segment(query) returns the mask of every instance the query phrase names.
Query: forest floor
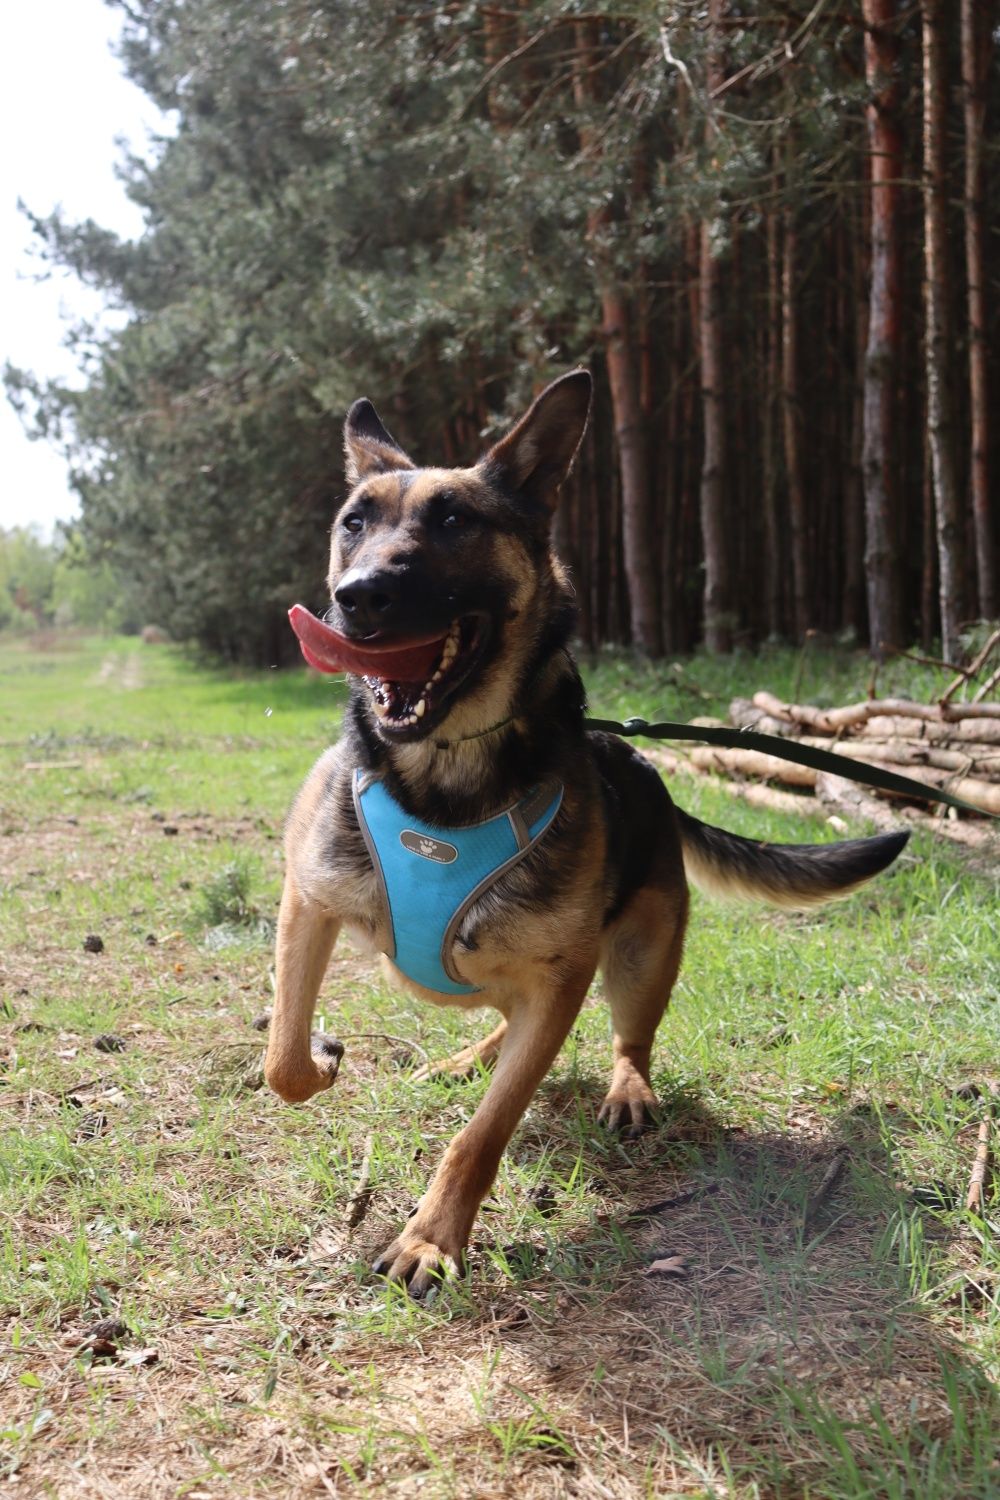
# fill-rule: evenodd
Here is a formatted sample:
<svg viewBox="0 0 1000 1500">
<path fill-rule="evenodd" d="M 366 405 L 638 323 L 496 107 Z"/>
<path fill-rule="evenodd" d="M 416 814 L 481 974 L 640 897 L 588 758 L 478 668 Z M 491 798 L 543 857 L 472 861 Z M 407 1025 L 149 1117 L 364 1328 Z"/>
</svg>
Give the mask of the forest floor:
<svg viewBox="0 0 1000 1500">
<path fill-rule="evenodd" d="M 990 1081 L 1000 1066 L 996 865 L 920 833 L 893 869 L 847 903 L 803 916 L 695 903 L 685 964 L 654 1060 L 662 1123 L 634 1145 L 613 1140 L 594 1123 L 609 1063 L 608 1023 L 598 987 L 515 1137 L 475 1229 L 469 1275 L 420 1307 L 367 1269 L 413 1206 L 435 1161 L 486 1085 L 413 1081 L 413 1062 L 448 1053 L 490 1026 L 486 1017 L 426 1008 L 383 987 L 378 973 L 343 945 L 332 964 L 320 1007 L 348 1050 L 334 1091 L 295 1108 L 260 1088 L 261 1036 L 251 1024 L 270 1001 L 271 937 L 280 883 L 282 818 L 299 781 L 336 729 L 345 688 L 302 672 L 235 674 L 199 666 L 173 648 L 68 638 L 0 644 L 0 1494 L 116 1500 L 321 1495 L 592 1497 L 989 1497 L 1000 1493 L 998 1196 L 991 1187 L 984 1218 L 963 1206 Z M 594 712 L 675 717 L 724 712 L 730 696 L 762 687 L 809 702 L 863 698 L 869 670 L 862 657 L 816 651 L 646 667 L 608 653 L 589 669 Z M 804 842 L 836 836 L 823 824 L 760 811 L 686 780 L 676 794 L 696 814 L 753 837 Z M 910 686 L 903 665 L 887 670 L 880 692 Z M 646 1274 L 661 1257 L 682 1257 L 675 1274 Z"/>
</svg>

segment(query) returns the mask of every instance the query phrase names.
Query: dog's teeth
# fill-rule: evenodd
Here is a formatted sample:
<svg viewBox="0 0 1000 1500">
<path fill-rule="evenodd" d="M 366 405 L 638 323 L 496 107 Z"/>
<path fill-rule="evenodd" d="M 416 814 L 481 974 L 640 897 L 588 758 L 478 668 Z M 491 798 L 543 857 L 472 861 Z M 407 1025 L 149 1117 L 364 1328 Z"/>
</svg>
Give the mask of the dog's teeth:
<svg viewBox="0 0 1000 1500">
<path fill-rule="evenodd" d="M 434 673 L 427 686 L 428 691 L 433 685 L 433 684 L 441 680 L 443 674 L 439 668 Z"/>
<path fill-rule="evenodd" d="M 427 707 L 425 698 L 422 696 L 415 706 L 413 711 L 416 718 L 419 718 L 423 716 Z"/>
<path fill-rule="evenodd" d="M 380 719 L 385 719 L 389 714 L 388 705 L 383 704 L 373 698 L 373 707 L 376 714 Z"/>
</svg>

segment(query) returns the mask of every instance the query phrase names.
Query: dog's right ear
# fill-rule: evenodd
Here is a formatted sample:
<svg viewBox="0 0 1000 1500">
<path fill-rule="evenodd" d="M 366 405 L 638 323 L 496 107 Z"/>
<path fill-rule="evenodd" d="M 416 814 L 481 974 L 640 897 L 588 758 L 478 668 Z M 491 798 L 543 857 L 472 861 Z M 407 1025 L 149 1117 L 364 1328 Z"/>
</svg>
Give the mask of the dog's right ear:
<svg viewBox="0 0 1000 1500">
<path fill-rule="evenodd" d="M 414 469 L 414 464 L 386 430 L 370 400 L 362 397 L 351 406 L 345 422 L 344 437 L 347 481 L 352 487 L 370 475 L 403 469 Z"/>
</svg>

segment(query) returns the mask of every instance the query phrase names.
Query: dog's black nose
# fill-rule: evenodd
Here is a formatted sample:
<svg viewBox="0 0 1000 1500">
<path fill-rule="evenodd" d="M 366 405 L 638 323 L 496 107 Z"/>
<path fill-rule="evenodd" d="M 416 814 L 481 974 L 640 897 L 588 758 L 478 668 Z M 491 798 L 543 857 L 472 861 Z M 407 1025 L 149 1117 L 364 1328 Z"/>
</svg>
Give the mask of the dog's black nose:
<svg viewBox="0 0 1000 1500">
<path fill-rule="evenodd" d="M 383 571 L 367 572 L 348 572 L 334 591 L 334 598 L 338 606 L 354 625 L 370 629 L 388 624 L 393 610 L 398 600 L 399 587 L 397 578 Z"/>
</svg>

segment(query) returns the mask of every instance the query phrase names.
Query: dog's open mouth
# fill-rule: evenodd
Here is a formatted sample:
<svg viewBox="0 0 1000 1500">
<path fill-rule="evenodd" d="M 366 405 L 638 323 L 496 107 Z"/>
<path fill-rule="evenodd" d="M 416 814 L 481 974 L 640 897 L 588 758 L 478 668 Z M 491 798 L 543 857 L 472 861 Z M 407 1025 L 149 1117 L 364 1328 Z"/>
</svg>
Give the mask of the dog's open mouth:
<svg viewBox="0 0 1000 1500">
<path fill-rule="evenodd" d="M 440 718 L 447 701 L 468 677 L 483 649 L 487 632 L 487 616 L 477 613 L 457 617 L 442 634 L 389 638 L 371 636 L 355 641 L 341 635 L 298 604 L 288 613 L 307 663 L 324 672 L 347 672 L 362 677 L 370 693 L 373 709 L 382 729 L 405 738 L 417 738 Z"/>
<path fill-rule="evenodd" d="M 418 729 L 435 720 L 439 710 L 468 674 L 481 644 L 480 622 L 476 616 L 465 616 L 454 620 L 440 643 L 440 650 L 424 676 L 413 681 L 401 680 L 398 675 L 388 676 L 383 668 L 374 673 L 363 673 L 364 679 L 371 693 L 374 711 L 383 727 L 391 730 Z"/>
</svg>

